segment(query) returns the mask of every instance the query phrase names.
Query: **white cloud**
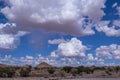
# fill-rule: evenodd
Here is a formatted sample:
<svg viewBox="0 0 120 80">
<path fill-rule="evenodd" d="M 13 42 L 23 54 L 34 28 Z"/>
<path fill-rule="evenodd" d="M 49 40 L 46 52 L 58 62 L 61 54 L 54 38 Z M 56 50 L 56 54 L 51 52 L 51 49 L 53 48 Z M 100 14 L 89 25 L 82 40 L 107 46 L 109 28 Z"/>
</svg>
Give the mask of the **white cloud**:
<svg viewBox="0 0 120 80">
<path fill-rule="evenodd" d="M 50 57 L 55 58 L 59 57 L 55 52 L 54 50 L 53 53 L 52 51 Z"/>
<path fill-rule="evenodd" d="M 0 23 L 0 33 L 8 33 L 10 30 L 11 29 L 16 27 L 16 24 L 14 23 L 4 23 L 6 24 Z M 9 29 L 8 30 L 8 28 L 9 28 Z"/>
<path fill-rule="evenodd" d="M 60 1 L 55 0 L 51 0 L 51 2 L 48 1 L 50 0 L 39 0 L 35 1 L 31 0 L 16 0 L 18 1 L 11 0 L 7 0 L 11 6 L 12 7 L 6 7 L 1 10 L 2 13 L 5 14 L 8 19 L 12 22 L 16 23 L 21 29 L 26 30 L 30 30 L 39 29 L 37 28 L 43 29 L 47 31 L 51 31 L 60 32 L 67 34 L 77 35 L 81 36 L 86 35 L 90 35 L 95 34 L 95 32 L 92 28 L 98 23 L 101 22 L 101 24 L 104 24 L 104 20 L 102 23 L 100 20 L 105 14 L 101 8 L 103 8 L 105 7 L 104 2 L 105 4 L 105 0 L 96 0 L 98 1 L 90 0 L 91 1 L 85 0 L 58 0 Z M 102 32 L 103 32 L 108 36 L 120 36 L 120 30 L 115 28 L 117 24 L 118 23 L 114 22 L 113 27 L 108 27 L 108 24 L 104 25 L 105 26 L 100 25 L 99 28 L 97 25 L 97 31 Z M 116 3 L 113 6 L 113 7 L 117 6 L 118 13 L 120 13 L 119 6 L 118 7 Z M 83 16 L 87 16 L 88 17 L 83 17 Z M 21 15 L 22 14 L 24 15 Z"/>
<path fill-rule="evenodd" d="M 59 66 L 78 66 L 82 65 L 82 62 L 79 60 L 75 58 L 60 58 L 61 63 L 62 65 L 59 64 Z"/>
<path fill-rule="evenodd" d="M 20 59 L 18 59 L 19 65 L 23 65 L 27 64 L 32 65 L 35 63 L 35 58 L 32 56 L 28 56 L 28 55 L 24 57 L 20 57 Z"/>
<path fill-rule="evenodd" d="M 3 33 L 5 34 L 0 34 L 0 49 L 3 50 L 9 50 L 17 48 L 18 44 L 19 46 L 20 41 L 20 37 L 26 34 L 27 34 L 27 32 L 21 31 L 20 31 L 16 34 L 7 34 Z"/>
<path fill-rule="evenodd" d="M 117 6 L 119 4 L 117 2 L 112 5 L 113 8 Z"/>
<path fill-rule="evenodd" d="M 93 65 L 105 65 L 105 62 L 103 58 L 99 57 L 94 55 L 94 57 L 92 53 L 90 54 L 91 53 L 87 54 L 86 59 L 82 62 L 85 62 L 84 66 L 85 65 L 90 65 L 88 66 Z"/>
<path fill-rule="evenodd" d="M 98 30 L 96 31 L 103 32 L 108 36 L 118 36 L 116 37 L 120 36 L 120 29 L 116 29 L 116 26 L 108 27 L 107 25 L 105 26 L 98 26 L 96 29 Z"/>
<path fill-rule="evenodd" d="M 5 49 L 11 49 L 16 48 L 19 43 L 19 39 L 14 36 L 15 35 L 4 34 L 0 34 L 0 48 Z"/>
<path fill-rule="evenodd" d="M 14 31 L 9 31 L 11 30 L 17 27 L 15 23 L 8 23 L 2 24 L 1 22 L 0 27 L 0 50 L 5 50 L 3 49 L 7 50 L 17 48 L 17 44 L 18 45 L 20 41 L 20 37 L 23 36 L 29 32 L 21 31 L 16 31 L 12 30 Z M 15 29 L 15 30 L 16 30 L 17 29 Z"/>
<path fill-rule="evenodd" d="M 111 59 L 112 58 L 112 54 L 108 51 L 110 51 L 110 48 L 106 46 L 101 46 L 101 47 L 96 49 L 96 56 L 101 57 L 107 58 Z"/>
<path fill-rule="evenodd" d="M 0 57 L 0 62 L 4 64 L 12 65 L 16 65 L 20 62 L 17 61 L 19 60 L 10 55 L 5 55 L 4 57 Z"/>
<path fill-rule="evenodd" d="M 120 20 L 114 20 L 112 26 L 113 27 L 109 27 L 109 25 L 108 27 L 109 21 L 105 24 L 103 22 L 97 26 L 96 27 L 97 31 L 102 32 L 103 32 L 108 36 L 115 36 L 119 37 L 120 35 Z M 112 7 L 115 7 L 118 12 L 118 13 L 116 14 L 120 16 L 120 8 L 117 3 L 114 3 Z M 105 22 L 106 22 L 106 21 L 105 20 Z"/>
<path fill-rule="evenodd" d="M 36 55 L 38 56 L 32 57 L 34 56 L 29 56 L 29 55 L 17 58 L 10 55 L 6 55 L 3 57 L 0 56 L 0 62 L 4 64 L 15 65 L 23 65 L 28 64 L 34 66 L 35 66 L 41 63 L 42 62 L 47 62 L 47 63 L 52 65 L 55 66 L 73 66 L 88 65 L 86 66 L 90 65 L 88 66 L 93 65 L 104 65 L 111 64 L 114 62 L 109 63 L 105 63 L 104 59 L 95 57 L 91 54 L 89 54 L 86 56 L 87 57 L 82 59 L 78 58 L 74 58 L 66 57 L 62 57 L 58 56 L 57 58 L 53 58 L 49 57 L 50 56 L 45 57 L 40 54 Z"/>
<path fill-rule="evenodd" d="M 6 24 L 0 24 L 0 30 L 4 28 L 5 26 L 6 28 Z"/>
<path fill-rule="evenodd" d="M 67 41 L 63 39 L 55 39 L 53 40 L 48 40 L 48 43 L 51 44 L 56 44 L 65 43 Z"/>
<path fill-rule="evenodd" d="M 112 51 L 113 55 L 115 58 L 116 59 L 120 59 L 120 46 L 118 46 L 118 48 L 116 50 Z"/>
<path fill-rule="evenodd" d="M 120 27 L 120 20 L 114 20 L 113 24 L 116 26 Z"/>
<path fill-rule="evenodd" d="M 120 21 L 118 20 L 114 20 L 112 26 L 110 28 L 109 25 L 110 21 L 102 21 L 98 22 L 96 26 L 95 27 L 98 32 L 103 32 L 108 36 L 114 36 L 119 37 L 120 35 Z"/>
<path fill-rule="evenodd" d="M 88 62 L 89 61 L 93 61 L 94 59 L 93 54 L 88 54 L 87 57 Z"/>
<path fill-rule="evenodd" d="M 24 36 L 25 35 L 29 33 L 30 32 L 22 31 L 18 31 L 18 33 L 14 36 L 19 37 Z"/>
<path fill-rule="evenodd" d="M 31 56 L 26 56 L 26 59 L 28 60 L 32 60 L 35 59 Z"/>
<path fill-rule="evenodd" d="M 93 29 L 92 31 L 93 23 L 94 23 L 100 20 L 104 15 L 104 13 L 102 9 L 100 9 L 105 7 L 104 2 L 105 4 L 105 0 L 96 0 L 98 1 L 93 0 L 87 1 L 89 0 L 50 0 L 52 1 L 46 0 L 36 0 L 38 1 L 30 0 L 8 0 L 10 7 L 6 7 L 1 10 L 1 11 L 10 21 L 15 23 L 24 29 L 31 29 L 29 28 L 35 29 L 39 28 L 44 29 L 48 31 L 62 32 L 63 33 L 75 35 L 90 35 L 95 33 Z M 84 16 L 88 16 L 88 18 L 82 17 Z M 85 21 L 88 20 L 88 22 Z"/>
<path fill-rule="evenodd" d="M 67 43 L 61 43 L 58 45 L 58 49 L 56 51 L 57 54 L 62 56 L 69 57 L 85 57 L 85 52 L 88 48 L 84 45 L 83 45 L 81 41 L 76 38 L 72 38 L 71 40 L 66 42 Z"/>
<path fill-rule="evenodd" d="M 120 6 L 117 6 L 116 8 L 118 12 L 119 17 L 120 15 Z"/>
<path fill-rule="evenodd" d="M 96 56 L 99 57 L 107 59 L 120 59 L 120 45 L 114 44 L 112 44 L 108 46 L 100 46 L 100 47 L 96 49 Z"/>
</svg>

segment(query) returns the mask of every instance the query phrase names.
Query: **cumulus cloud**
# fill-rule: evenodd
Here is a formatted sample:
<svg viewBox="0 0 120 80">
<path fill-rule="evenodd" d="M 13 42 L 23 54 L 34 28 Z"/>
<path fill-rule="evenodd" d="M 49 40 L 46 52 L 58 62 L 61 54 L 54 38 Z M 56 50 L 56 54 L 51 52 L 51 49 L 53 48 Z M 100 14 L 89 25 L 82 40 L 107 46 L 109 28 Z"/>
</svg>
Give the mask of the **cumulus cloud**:
<svg viewBox="0 0 120 80">
<path fill-rule="evenodd" d="M 96 49 L 96 55 L 97 57 L 101 57 L 107 59 L 118 59 L 119 61 L 120 57 L 120 51 L 119 53 L 120 49 L 120 45 L 114 44 L 112 44 L 108 46 L 100 46 L 100 47 Z"/>
<path fill-rule="evenodd" d="M 17 48 L 17 46 L 19 43 L 20 41 L 20 37 L 28 33 L 24 31 L 17 31 L 16 33 L 8 33 L 6 32 L 6 28 L 8 30 L 8 28 L 13 28 L 17 26 L 14 23 L 5 23 L 5 24 L 0 24 L 0 49 L 3 50 L 5 49 L 5 50 L 10 50 L 11 49 Z M 9 31 L 8 32 L 9 32 Z"/>
<path fill-rule="evenodd" d="M 7 34 L 7 31 L 10 32 L 7 30 L 12 29 L 16 27 L 16 24 L 14 23 L 4 23 L 6 24 L 1 23 L 0 26 L 0 33 L 5 33 L 6 32 Z"/>
<path fill-rule="evenodd" d="M 60 43 L 58 46 L 58 49 L 56 51 L 57 54 L 62 56 L 69 57 L 85 57 L 85 51 L 88 50 L 87 46 L 83 45 L 81 41 L 76 38 L 72 38 L 71 40 L 64 43 Z"/>
<path fill-rule="evenodd" d="M 20 40 L 20 36 L 22 35 L 24 35 L 18 32 L 19 33 L 15 35 L 9 34 L 0 34 L 0 49 L 10 50 L 11 49 L 17 48 L 18 44 L 19 46 Z"/>
<path fill-rule="evenodd" d="M 55 52 L 54 50 L 53 53 L 52 51 L 50 57 L 55 58 L 59 57 Z"/>
<path fill-rule="evenodd" d="M 95 26 L 97 31 L 99 32 L 103 32 L 108 36 L 114 36 L 119 37 L 120 35 L 120 20 L 118 19 L 114 19 L 113 21 L 107 20 L 109 21 L 105 20 L 107 21 L 102 21 L 98 22 L 96 26 Z M 120 17 L 120 5 L 119 7 L 117 3 L 114 3 L 112 7 L 116 9 L 117 11 L 117 15 L 116 13 L 114 14 L 118 16 L 116 17 Z"/>
<path fill-rule="evenodd" d="M 35 60 L 33 56 L 28 56 L 28 55 L 24 57 L 19 57 L 21 58 L 17 61 L 20 62 L 21 65 L 27 64 L 32 65 L 34 64 Z"/>
<path fill-rule="evenodd" d="M 120 6 L 117 6 L 116 8 L 118 12 L 119 17 L 120 15 Z"/>
<path fill-rule="evenodd" d="M 7 49 L 11 49 L 16 48 L 16 46 L 19 42 L 18 38 L 15 37 L 15 36 L 7 34 L 4 34 L 0 35 L 0 48 Z"/>
<path fill-rule="evenodd" d="M 98 22 L 104 15 L 104 13 L 102 9 L 100 9 L 105 7 L 104 2 L 105 4 L 105 0 L 96 0 L 98 1 L 93 0 L 87 1 L 89 0 L 50 0 L 52 1 L 46 0 L 36 0 L 38 1 L 30 0 L 7 0 L 10 6 L 8 7 L 3 8 L 1 11 L 9 20 L 10 22 L 14 22 L 15 23 L 21 27 L 25 29 L 30 29 L 30 28 L 34 29 L 39 28 L 49 31 L 61 32 L 66 34 L 79 35 L 90 35 L 95 33 L 93 29 L 92 31 L 92 28 L 95 22 Z"/>
<path fill-rule="evenodd" d="M 120 21 L 119 20 L 115 20 L 110 28 L 109 26 L 108 26 L 110 22 L 111 21 L 102 21 L 97 24 L 96 29 L 98 32 L 103 32 L 108 36 L 115 36 L 119 37 L 120 35 L 120 25 L 119 27 Z"/>
<path fill-rule="evenodd" d="M 93 61 L 94 59 L 93 54 L 89 54 L 88 53 L 87 58 L 89 61 Z"/>
<path fill-rule="evenodd" d="M 52 65 L 57 66 L 73 66 L 88 65 L 86 66 L 91 65 L 105 65 L 104 62 L 105 61 L 101 58 L 94 57 L 92 54 L 87 54 L 89 55 L 85 57 L 87 58 L 82 59 L 78 58 L 62 57 L 59 56 L 55 58 L 47 57 L 43 56 L 40 54 L 36 55 L 38 56 L 34 56 L 34 57 L 29 55 L 18 58 L 14 57 L 10 55 L 6 55 L 2 57 L 0 55 L 0 62 L 5 64 L 14 65 L 23 65 L 28 64 L 34 66 L 35 66 L 41 63 L 42 62 L 46 62 Z"/>
<path fill-rule="evenodd" d="M 53 40 L 48 40 L 48 43 L 51 44 L 56 44 L 65 43 L 67 41 L 63 39 L 55 39 Z"/>
<path fill-rule="evenodd" d="M 102 26 L 96 29 L 100 32 L 104 32 L 107 36 L 120 36 L 120 29 L 116 29 L 115 27 L 117 26 L 108 27 L 106 24 L 106 26 Z"/>
<path fill-rule="evenodd" d="M 113 24 L 116 26 L 120 27 L 120 20 L 114 20 Z"/>
<path fill-rule="evenodd" d="M 10 55 L 5 55 L 4 57 L 0 57 L 0 62 L 5 64 L 12 65 L 16 65 L 20 62 L 17 61 L 19 60 Z"/>
</svg>

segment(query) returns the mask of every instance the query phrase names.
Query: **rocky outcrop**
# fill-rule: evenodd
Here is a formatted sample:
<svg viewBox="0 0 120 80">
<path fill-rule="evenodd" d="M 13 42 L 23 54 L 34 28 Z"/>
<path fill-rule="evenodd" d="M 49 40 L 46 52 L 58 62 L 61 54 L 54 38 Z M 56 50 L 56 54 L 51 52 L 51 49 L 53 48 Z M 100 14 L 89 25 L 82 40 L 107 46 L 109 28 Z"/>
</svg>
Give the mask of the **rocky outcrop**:
<svg viewBox="0 0 120 80">
<path fill-rule="evenodd" d="M 43 69 L 47 68 L 51 68 L 52 66 L 45 62 L 44 62 L 40 63 L 40 64 L 36 66 L 36 68 Z"/>
</svg>

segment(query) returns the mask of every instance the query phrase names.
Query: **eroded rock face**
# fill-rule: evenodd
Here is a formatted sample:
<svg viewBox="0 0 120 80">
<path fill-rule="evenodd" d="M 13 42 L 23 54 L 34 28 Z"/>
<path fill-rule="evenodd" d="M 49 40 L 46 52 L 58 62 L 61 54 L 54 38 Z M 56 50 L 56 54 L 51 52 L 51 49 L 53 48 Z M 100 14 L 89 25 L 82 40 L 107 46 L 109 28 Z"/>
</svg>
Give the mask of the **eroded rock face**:
<svg viewBox="0 0 120 80">
<path fill-rule="evenodd" d="M 36 68 L 44 69 L 42 68 L 51 68 L 52 66 L 45 62 L 43 62 L 36 66 Z"/>
</svg>

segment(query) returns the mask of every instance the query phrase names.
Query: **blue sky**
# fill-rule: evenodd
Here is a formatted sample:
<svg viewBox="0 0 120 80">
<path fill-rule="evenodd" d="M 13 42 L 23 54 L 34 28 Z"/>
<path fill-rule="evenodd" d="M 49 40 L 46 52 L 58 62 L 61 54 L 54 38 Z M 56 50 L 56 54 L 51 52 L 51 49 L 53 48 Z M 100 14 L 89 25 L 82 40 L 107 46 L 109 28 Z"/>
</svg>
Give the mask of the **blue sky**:
<svg viewBox="0 0 120 80">
<path fill-rule="evenodd" d="M 96 1 L 92 0 L 86 1 L 88 0 L 52 0 L 50 3 L 49 0 L 25 0 L 27 1 L 21 0 L 0 0 L 0 63 L 8 64 L 13 65 L 23 65 L 25 64 L 36 65 L 43 61 L 53 65 L 61 66 L 66 65 L 78 66 L 79 65 L 120 65 L 120 11 L 120 1 L 118 0 L 98 0 Z"/>
</svg>

